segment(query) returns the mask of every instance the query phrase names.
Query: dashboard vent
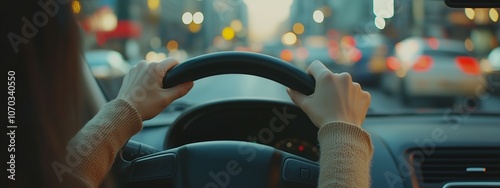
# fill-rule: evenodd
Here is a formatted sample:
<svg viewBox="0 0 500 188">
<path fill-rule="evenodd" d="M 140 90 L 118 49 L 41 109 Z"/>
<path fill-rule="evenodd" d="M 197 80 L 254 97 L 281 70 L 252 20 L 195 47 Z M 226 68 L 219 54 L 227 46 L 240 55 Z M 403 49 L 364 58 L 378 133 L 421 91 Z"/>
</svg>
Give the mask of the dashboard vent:
<svg viewBox="0 0 500 188">
<path fill-rule="evenodd" d="M 500 180 L 500 148 L 436 148 L 433 152 L 427 150 L 427 153 L 419 149 L 410 151 L 410 160 L 415 170 L 416 177 L 419 182 L 428 184 L 439 183 L 454 181 L 496 181 Z"/>
</svg>

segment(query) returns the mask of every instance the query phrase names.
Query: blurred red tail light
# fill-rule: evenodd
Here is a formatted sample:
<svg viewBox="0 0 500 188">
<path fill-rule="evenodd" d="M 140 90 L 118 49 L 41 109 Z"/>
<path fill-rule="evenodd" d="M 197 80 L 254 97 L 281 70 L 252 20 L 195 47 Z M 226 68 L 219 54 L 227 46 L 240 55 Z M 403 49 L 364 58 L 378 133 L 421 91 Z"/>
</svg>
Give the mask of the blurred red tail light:
<svg viewBox="0 0 500 188">
<path fill-rule="evenodd" d="M 413 70 L 417 72 L 424 72 L 429 70 L 432 66 L 434 62 L 433 61 L 432 57 L 424 55 L 419 57 L 413 66 Z"/>
<path fill-rule="evenodd" d="M 478 63 L 473 57 L 465 56 L 460 56 L 455 59 L 456 64 L 459 66 L 464 73 L 472 75 L 479 75 L 480 73 L 480 67 Z"/>
<path fill-rule="evenodd" d="M 392 56 L 391 56 L 386 59 L 386 65 L 389 70 L 394 71 L 395 71 L 401 67 L 401 65 L 399 61 L 396 57 Z"/>
</svg>

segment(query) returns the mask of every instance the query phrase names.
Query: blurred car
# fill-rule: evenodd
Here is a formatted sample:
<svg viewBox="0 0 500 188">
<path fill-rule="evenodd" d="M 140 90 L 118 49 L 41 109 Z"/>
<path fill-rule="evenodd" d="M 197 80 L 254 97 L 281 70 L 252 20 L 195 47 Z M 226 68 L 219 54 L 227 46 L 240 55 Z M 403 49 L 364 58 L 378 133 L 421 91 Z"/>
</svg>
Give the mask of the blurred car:
<svg viewBox="0 0 500 188">
<path fill-rule="evenodd" d="M 485 85 L 481 83 L 480 68 L 479 64 L 475 58 L 471 56 L 465 48 L 462 41 L 432 38 L 425 38 L 413 37 L 404 40 L 397 44 L 396 43 L 394 56 L 388 57 L 386 62 L 388 70 L 383 76 L 382 81 L 382 88 L 386 91 L 400 95 L 403 102 L 407 104 L 415 97 L 441 97 L 452 98 L 462 96 L 475 96 L 475 92 L 482 91 Z"/>
<path fill-rule="evenodd" d="M 340 50 L 341 54 L 339 63 L 340 71 L 349 72 L 352 76 L 354 81 L 364 84 L 378 84 L 380 79 L 381 74 L 385 72 L 385 60 L 393 45 L 384 35 L 376 34 L 362 34 L 364 35 L 344 36 L 340 42 Z"/>
<path fill-rule="evenodd" d="M 103 87 L 105 94 L 108 98 L 115 98 L 121 86 L 123 78 L 128 72 L 131 66 L 123 57 L 120 53 L 115 51 L 109 50 L 93 50 L 85 52 L 84 57 L 91 70 L 92 73 L 98 81 Z"/>
<path fill-rule="evenodd" d="M 487 61 L 488 66 L 487 70 L 485 74 L 489 89 L 493 91 L 492 92 L 496 93 L 500 93 L 500 47 L 496 47 L 498 48 L 493 49 L 488 56 Z"/>
</svg>

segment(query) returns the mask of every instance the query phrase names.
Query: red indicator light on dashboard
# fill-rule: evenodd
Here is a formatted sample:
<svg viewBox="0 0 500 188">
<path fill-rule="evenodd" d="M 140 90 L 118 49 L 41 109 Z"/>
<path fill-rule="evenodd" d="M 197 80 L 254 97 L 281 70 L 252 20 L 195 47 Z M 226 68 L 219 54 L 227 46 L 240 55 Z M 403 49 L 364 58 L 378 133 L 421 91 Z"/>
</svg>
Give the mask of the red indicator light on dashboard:
<svg viewBox="0 0 500 188">
<path fill-rule="evenodd" d="M 299 145 L 298 148 L 299 151 L 303 151 L 304 150 L 304 146 L 303 145 Z"/>
</svg>

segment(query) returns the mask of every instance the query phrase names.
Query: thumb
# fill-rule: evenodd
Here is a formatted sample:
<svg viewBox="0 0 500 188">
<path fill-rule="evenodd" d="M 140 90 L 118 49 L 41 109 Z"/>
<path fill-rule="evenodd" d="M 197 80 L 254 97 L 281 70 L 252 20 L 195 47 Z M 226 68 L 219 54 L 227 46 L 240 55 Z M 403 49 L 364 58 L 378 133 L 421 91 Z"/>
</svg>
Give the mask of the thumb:
<svg viewBox="0 0 500 188">
<path fill-rule="evenodd" d="M 293 90 L 289 88 L 286 88 L 287 92 L 291 99 L 297 106 L 301 107 L 301 106 L 303 102 L 307 96 L 297 91 Z"/>
<path fill-rule="evenodd" d="M 181 84 L 175 86 L 167 89 L 164 89 L 164 92 L 166 96 L 166 101 L 167 99 L 170 103 L 171 102 L 187 94 L 191 89 L 193 87 L 194 83 L 191 81 L 192 82 L 188 82 Z"/>
</svg>

